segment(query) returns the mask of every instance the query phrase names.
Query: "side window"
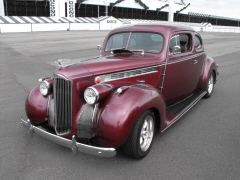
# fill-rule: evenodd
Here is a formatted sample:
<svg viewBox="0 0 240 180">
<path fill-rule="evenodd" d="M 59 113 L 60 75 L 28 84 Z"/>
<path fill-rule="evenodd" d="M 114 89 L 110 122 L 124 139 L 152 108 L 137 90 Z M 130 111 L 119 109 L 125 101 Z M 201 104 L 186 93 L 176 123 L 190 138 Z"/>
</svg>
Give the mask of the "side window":
<svg viewBox="0 0 240 180">
<path fill-rule="evenodd" d="M 188 52 L 192 50 L 192 39 L 190 34 L 186 34 L 182 33 L 183 34 L 176 35 L 171 38 L 170 43 L 169 49 L 170 53 L 175 53 L 173 54 L 182 53 Z"/>
<path fill-rule="evenodd" d="M 195 42 L 194 47 L 195 45 L 196 50 L 198 50 L 202 49 L 202 42 L 199 36 L 195 35 Z"/>
<path fill-rule="evenodd" d="M 180 53 L 180 50 L 178 50 L 178 52 L 177 51 L 175 48 L 178 47 L 180 47 L 179 35 L 176 35 L 172 37 L 170 41 L 169 50 L 170 53 L 172 54 L 173 53 Z"/>
<path fill-rule="evenodd" d="M 192 50 L 192 39 L 190 34 L 181 34 L 179 35 L 180 39 L 180 43 L 181 53 L 183 53 L 188 52 Z"/>
</svg>

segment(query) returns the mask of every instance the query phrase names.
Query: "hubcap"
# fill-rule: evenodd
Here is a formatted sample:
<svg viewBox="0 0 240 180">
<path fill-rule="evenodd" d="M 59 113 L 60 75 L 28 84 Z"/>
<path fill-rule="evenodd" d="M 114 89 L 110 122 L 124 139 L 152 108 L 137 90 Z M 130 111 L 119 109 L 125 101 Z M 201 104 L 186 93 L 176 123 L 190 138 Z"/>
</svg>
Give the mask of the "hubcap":
<svg viewBox="0 0 240 180">
<path fill-rule="evenodd" d="M 153 118 L 151 116 L 147 116 L 145 120 L 144 121 L 141 131 L 140 138 L 140 147 L 143 152 L 147 151 L 151 144 L 153 137 L 154 130 L 153 123 Z"/>
<path fill-rule="evenodd" d="M 208 82 L 208 92 L 210 95 L 213 89 L 213 87 L 214 81 L 212 73 L 211 75 Z"/>
</svg>

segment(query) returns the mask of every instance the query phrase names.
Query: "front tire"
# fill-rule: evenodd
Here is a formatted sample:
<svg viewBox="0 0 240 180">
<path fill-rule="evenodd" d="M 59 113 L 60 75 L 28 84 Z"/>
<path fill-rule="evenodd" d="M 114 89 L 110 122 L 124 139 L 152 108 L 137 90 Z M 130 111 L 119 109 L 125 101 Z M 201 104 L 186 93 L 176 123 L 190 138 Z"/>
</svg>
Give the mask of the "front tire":
<svg viewBox="0 0 240 180">
<path fill-rule="evenodd" d="M 208 98 L 211 97 L 211 96 L 213 92 L 215 80 L 214 72 L 212 71 L 209 77 L 208 82 L 208 86 L 207 93 L 204 97 L 204 98 Z"/>
<path fill-rule="evenodd" d="M 149 152 L 151 148 L 154 134 L 155 130 L 155 117 L 153 112 L 149 110 L 147 110 L 139 117 L 132 131 L 127 140 L 123 146 L 123 152 L 127 155 L 131 157 L 136 159 L 140 159 L 146 156 Z"/>
</svg>

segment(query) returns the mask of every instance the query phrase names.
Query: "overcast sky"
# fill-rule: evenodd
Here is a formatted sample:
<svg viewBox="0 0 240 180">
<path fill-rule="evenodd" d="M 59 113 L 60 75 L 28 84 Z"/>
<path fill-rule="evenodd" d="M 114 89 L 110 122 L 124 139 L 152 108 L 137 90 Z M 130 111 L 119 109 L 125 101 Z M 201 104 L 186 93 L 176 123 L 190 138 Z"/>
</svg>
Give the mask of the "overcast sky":
<svg viewBox="0 0 240 180">
<path fill-rule="evenodd" d="M 189 12 L 193 12 L 206 14 L 220 16 L 240 19 L 240 0 L 185 0 L 185 3 L 191 3 L 188 10 Z"/>
</svg>

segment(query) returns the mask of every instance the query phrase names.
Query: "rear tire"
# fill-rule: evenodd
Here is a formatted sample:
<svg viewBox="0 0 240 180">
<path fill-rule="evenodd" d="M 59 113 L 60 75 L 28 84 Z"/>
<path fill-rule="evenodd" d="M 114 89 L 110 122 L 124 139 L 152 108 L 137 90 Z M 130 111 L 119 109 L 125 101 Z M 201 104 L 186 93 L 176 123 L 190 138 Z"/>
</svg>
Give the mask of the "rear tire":
<svg viewBox="0 0 240 180">
<path fill-rule="evenodd" d="M 155 117 L 153 112 L 149 110 L 147 110 L 139 117 L 131 133 L 122 148 L 124 153 L 128 156 L 136 159 L 140 159 L 146 156 L 149 152 L 151 148 L 154 134 L 155 130 Z"/>
<path fill-rule="evenodd" d="M 215 80 L 214 72 L 212 71 L 208 79 L 208 83 L 207 94 L 203 97 L 206 98 L 212 97 L 211 96 L 213 92 Z"/>
</svg>

